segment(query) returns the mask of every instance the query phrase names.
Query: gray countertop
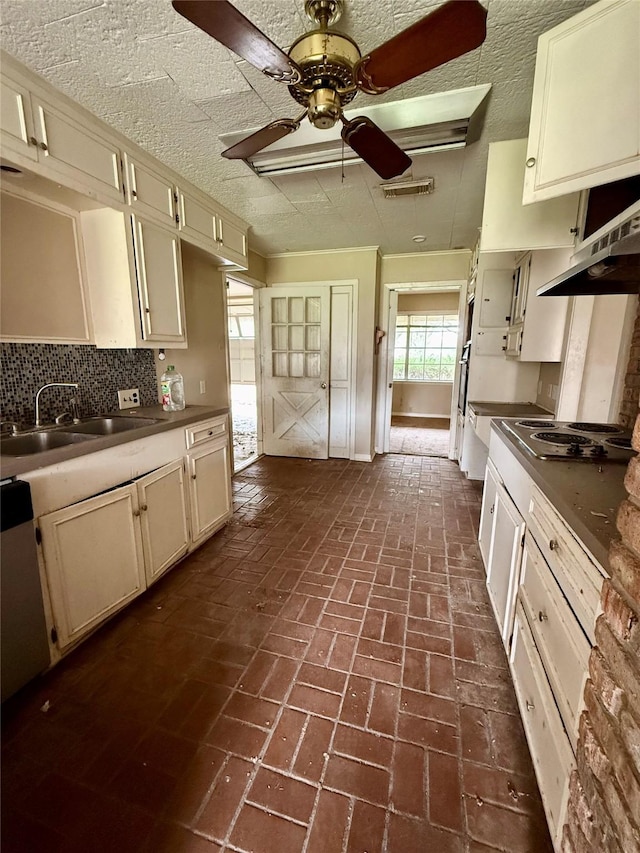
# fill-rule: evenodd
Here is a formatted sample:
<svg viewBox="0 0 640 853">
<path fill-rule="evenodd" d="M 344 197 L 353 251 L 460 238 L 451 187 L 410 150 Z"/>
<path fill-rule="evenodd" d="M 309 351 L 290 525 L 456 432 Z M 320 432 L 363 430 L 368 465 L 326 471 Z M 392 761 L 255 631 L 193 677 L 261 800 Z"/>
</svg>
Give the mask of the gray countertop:
<svg viewBox="0 0 640 853">
<path fill-rule="evenodd" d="M 559 513 L 576 536 L 598 561 L 605 571 L 609 572 L 608 552 L 611 540 L 619 538 L 615 523 L 619 506 L 627 496 L 623 481 L 628 467 L 623 463 L 612 463 L 582 462 L 538 459 L 526 451 L 505 428 L 501 421 L 493 421 L 492 428 L 513 453 L 536 484 Z"/>
<path fill-rule="evenodd" d="M 82 456 L 162 432 L 186 426 L 198 421 L 228 413 L 229 408 L 188 405 L 184 410 L 177 412 L 164 412 L 162 406 L 158 405 L 118 411 L 105 414 L 158 419 L 158 423 L 107 436 L 98 436 L 89 441 L 53 449 L 38 453 L 16 457 L 4 456 L 0 458 L 0 474 L 2 478 L 9 478 L 74 458 Z"/>
<path fill-rule="evenodd" d="M 486 401 L 469 401 L 468 406 L 474 411 L 477 416 L 484 417 L 504 418 L 517 417 L 545 417 L 552 418 L 554 415 L 536 404 L 529 402 L 508 402 Z"/>
</svg>

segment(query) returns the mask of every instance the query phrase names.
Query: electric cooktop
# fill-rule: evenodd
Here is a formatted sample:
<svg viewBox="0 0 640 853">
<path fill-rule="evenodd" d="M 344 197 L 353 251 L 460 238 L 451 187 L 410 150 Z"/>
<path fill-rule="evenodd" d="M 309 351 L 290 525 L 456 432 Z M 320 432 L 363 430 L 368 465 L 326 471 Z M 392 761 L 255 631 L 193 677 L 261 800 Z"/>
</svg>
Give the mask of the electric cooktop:
<svg viewBox="0 0 640 853">
<path fill-rule="evenodd" d="M 501 421 L 504 426 L 526 450 L 538 459 L 588 461 L 601 463 L 628 463 L 634 452 L 631 443 L 631 432 L 616 424 L 584 422 L 563 422 L 540 419 L 514 419 Z"/>
</svg>

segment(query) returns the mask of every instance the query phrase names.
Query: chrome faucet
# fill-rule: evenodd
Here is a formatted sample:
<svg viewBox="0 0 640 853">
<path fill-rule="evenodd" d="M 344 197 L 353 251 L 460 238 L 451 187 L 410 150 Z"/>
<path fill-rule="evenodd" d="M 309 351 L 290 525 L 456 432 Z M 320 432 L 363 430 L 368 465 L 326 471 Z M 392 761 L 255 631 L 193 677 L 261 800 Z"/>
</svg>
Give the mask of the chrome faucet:
<svg viewBox="0 0 640 853">
<path fill-rule="evenodd" d="M 41 427 L 42 425 L 40 418 L 39 407 L 39 397 L 43 390 L 53 387 L 68 387 L 77 390 L 79 386 L 77 383 L 50 383 L 41 387 L 38 391 L 35 398 L 35 427 Z"/>
</svg>

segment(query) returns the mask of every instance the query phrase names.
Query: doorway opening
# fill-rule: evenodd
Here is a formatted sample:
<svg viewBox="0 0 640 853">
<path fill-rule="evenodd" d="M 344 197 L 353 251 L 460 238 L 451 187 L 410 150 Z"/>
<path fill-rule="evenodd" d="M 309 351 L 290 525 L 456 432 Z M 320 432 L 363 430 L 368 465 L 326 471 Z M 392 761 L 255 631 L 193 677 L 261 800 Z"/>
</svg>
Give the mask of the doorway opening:
<svg viewBox="0 0 640 853">
<path fill-rule="evenodd" d="M 230 378 L 230 397 L 233 445 L 234 474 L 258 458 L 258 399 L 256 377 L 256 345 L 254 295 L 254 288 L 233 279 L 228 279 L 227 290 L 228 343 Z"/>
<path fill-rule="evenodd" d="M 457 406 L 457 385 L 459 381 L 461 292 L 458 281 L 446 283 L 390 285 L 388 300 L 388 341 L 386 355 L 386 409 L 383 452 L 446 458 L 452 458 L 452 448 L 455 443 L 456 421 L 454 411 Z"/>
</svg>

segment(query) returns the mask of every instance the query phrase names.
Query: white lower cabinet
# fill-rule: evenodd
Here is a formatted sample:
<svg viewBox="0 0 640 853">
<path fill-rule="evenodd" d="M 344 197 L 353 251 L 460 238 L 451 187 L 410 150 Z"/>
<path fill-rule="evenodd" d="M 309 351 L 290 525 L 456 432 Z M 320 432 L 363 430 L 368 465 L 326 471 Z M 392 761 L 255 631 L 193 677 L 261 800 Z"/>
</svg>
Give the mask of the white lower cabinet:
<svg viewBox="0 0 640 853">
<path fill-rule="evenodd" d="M 138 595 L 145 587 L 141 528 L 137 522 L 138 500 L 136 485 L 129 484 L 43 516 L 38 520 L 56 630 L 58 646 L 63 649 L 72 644 L 109 616 Z"/>
<path fill-rule="evenodd" d="M 40 508 L 37 523 L 41 539 L 41 549 L 52 614 L 52 643 L 64 652 L 156 581 L 181 558 L 222 527 L 231 515 L 231 479 L 228 441 L 227 416 L 223 415 L 195 423 L 170 439 L 171 433 L 157 436 L 159 448 L 150 455 L 148 467 L 154 469 L 125 484 L 109 488 L 117 478 L 123 479 L 121 464 L 125 458 L 121 447 L 102 453 L 113 454 L 111 484 L 103 478 L 95 480 L 95 492 L 102 486 L 101 493 L 58 508 Z M 59 506 L 69 499 L 78 477 L 78 460 L 72 460 L 66 477 L 62 465 L 57 473 L 64 480 L 46 491 Z M 181 455 L 166 464 L 168 446 Z M 151 435 L 143 444 L 151 448 L 156 437 Z M 107 470 L 104 457 L 95 469 Z M 89 456 L 83 458 L 85 466 L 92 464 Z M 39 492 L 39 477 L 35 482 L 35 493 Z"/>
<path fill-rule="evenodd" d="M 183 460 L 179 459 L 147 475 L 136 482 L 138 493 L 146 583 L 148 587 L 187 552 L 189 544 Z"/>
<path fill-rule="evenodd" d="M 484 483 L 479 533 L 479 545 L 481 554 L 487 571 L 489 567 L 489 563 L 491 543 L 494 527 L 494 521 L 496 494 L 499 481 L 499 478 L 493 464 L 489 461 L 487 466 Z"/>
<path fill-rule="evenodd" d="M 517 699 L 536 774 L 551 835 L 555 849 L 559 851 L 568 798 L 569 778 L 575 764 L 573 753 L 559 714 L 534 641 L 521 605 L 517 608 L 510 661 Z"/>
<path fill-rule="evenodd" d="M 222 525 L 231 514 L 230 464 L 228 440 L 226 436 L 191 450 L 187 456 L 187 470 L 191 515 L 191 535 L 193 544 L 196 545 Z"/>
<path fill-rule="evenodd" d="M 61 649 L 69 646 L 140 593 L 188 551 L 189 540 L 182 459 L 178 459 L 136 481 L 40 517 L 38 523 L 42 538 L 43 553 L 50 587 L 58 644 Z"/>
<path fill-rule="evenodd" d="M 522 517 L 503 485 L 497 481 L 495 490 L 493 518 L 487 565 L 487 588 L 505 648 L 509 649 L 512 631 L 516 596 L 518 587 L 523 548 L 524 531 L 525 527 Z"/>
</svg>

